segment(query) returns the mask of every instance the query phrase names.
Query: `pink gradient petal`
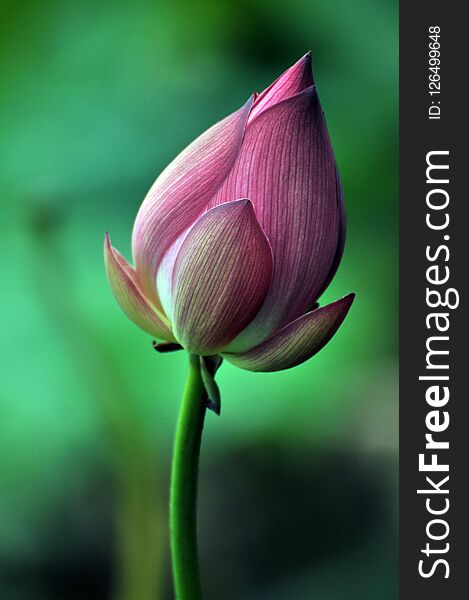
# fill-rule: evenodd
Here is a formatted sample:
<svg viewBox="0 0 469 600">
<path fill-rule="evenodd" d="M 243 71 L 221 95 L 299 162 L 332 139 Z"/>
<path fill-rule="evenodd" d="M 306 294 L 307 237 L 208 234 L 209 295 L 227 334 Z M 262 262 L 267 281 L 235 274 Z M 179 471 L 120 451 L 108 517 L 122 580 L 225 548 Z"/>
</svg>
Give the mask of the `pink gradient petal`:
<svg viewBox="0 0 469 600">
<path fill-rule="evenodd" d="M 318 299 L 328 287 L 336 273 L 342 258 L 345 244 L 346 234 L 346 213 L 342 186 L 338 170 L 336 167 L 337 197 L 339 216 L 339 225 L 338 238 L 336 250 L 329 273 L 325 279 L 321 288 L 316 295 Z"/>
<path fill-rule="evenodd" d="M 181 235 L 180 235 L 167 252 L 160 263 L 157 274 L 157 292 L 163 310 L 170 320 L 172 321 L 172 311 L 173 305 L 172 298 L 173 292 L 172 288 L 174 265 L 180 249 L 181 245 L 191 228 L 189 228 Z"/>
<path fill-rule="evenodd" d="M 313 86 L 313 81 L 311 63 L 311 53 L 309 52 L 287 70 L 278 78 L 265 90 L 255 98 L 254 104 L 250 114 L 248 122 L 252 121 L 262 112 L 268 108 L 281 101 L 291 97 L 309 87 Z"/>
<path fill-rule="evenodd" d="M 104 245 L 104 257 L 107 277 L 113 293 L 119 305 L 128 318 L 144 331 L 160 339 L 174 342 L 174 337 L 167 319 L 146 299 L 139 285 L 137 273 L 118 251 L 111 246 L 108 234 L 106 234 Z"/>
<path fill-rule="evenodd" d="M 269 242 L 257 221 L 252 203 L 248 200 L 239 200 L 222 204 L 206 212 L 194 225 L 183 242 L 175 263 L 173 275 L 173 322 L 176 339 L 190 352 L 202 355 L 215 355 L 252 320 L 263 301 L 272 277 L 272 253 Z"/>
<path fill-rule="evenodd" d="M 297 319 L 259 345 L 246 352 L 237 354 L 223 353 L 223 357 L 236 366 L 247 370 L 261 372 L 270 372 L 288 369 L 304 362 L 322 349 L 334 335 L 347 315 L 356 294 L 352 293 L 337 301 L 308 313 Z"/>
<path fill-rule="evenodd" d="M 248 127 L 241 150 L 233 168 L 210 204 L 222 203 L 227 197 L 249 197 L 255 206 L 257 217 L 271 244 L 274 256 L 274 271 L 272 283 L 263 306 L 252 323 L 230 347 L 230 351 L 241 352 L 253 346 L 310 309 L 333 266 L 339 242 L 340 201 L 336 171 L 336 164 L 316 90 L 314 86 L 262 112 Z"/>
<path fill-rule="evenodd" d="M 231 169 L 240 149 L 248 116 L 252 103 L 252 97 L 242 108 L 215 125 L 199 137 L 174 159 L 170 165 L 159 176 L 149 191 L 137 215 L 132 236 L 132 250 L 136 269 L 144 292 L 156 305 L 160 305 L 156 289 L 156 277 L 159 265 L 167 251 L 177 239 L 202 213 L 216 190 Z"/>
</svg>

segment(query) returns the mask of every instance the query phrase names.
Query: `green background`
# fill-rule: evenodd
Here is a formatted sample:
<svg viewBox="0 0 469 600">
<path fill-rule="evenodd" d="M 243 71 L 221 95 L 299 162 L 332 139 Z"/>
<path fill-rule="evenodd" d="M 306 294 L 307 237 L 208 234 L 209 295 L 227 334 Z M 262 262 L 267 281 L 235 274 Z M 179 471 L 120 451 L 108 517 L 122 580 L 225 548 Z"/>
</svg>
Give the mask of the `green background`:
<svg viewBox="0 0 469 600">
<path fill-rule="evenodd" d="M 115 245 L 130 258 L 130 234 L 137 209 L 151 183 L 176 153 L 207 127 L 241 105 L 254 89 L 259 91 L 311 48 L 314 71 L 342 176 L 348 212 L 348 238 L 341 268 L 321 303 L 356 291 L 356 303 L 335 338 L 317 357 L 295 369 L 274 374 L 252 374 L 224 364 L 218 377 L 223 397 L 222 416 L 208 415 L 203 443 L 200 490 L 201 567 L 207 599 L 387 600 L 397 597 L 397 2 L 385 0 L 335 0 L 162 2 L 48 1 L 0 3 L 1 115 L 0 139 L 2 292 L 0 298 L 2 316 L 0 402 L 0 599 L 5 600 L 99 599 L 142 600 L 172 598 L 168 559 L 166 508 L 171 443 L 187 364 L 184 354 L 156 355 L 149 338 L 122 315 L 107 286 L 102 259 L 103 232 L 109 230 Z"/>
</svg>

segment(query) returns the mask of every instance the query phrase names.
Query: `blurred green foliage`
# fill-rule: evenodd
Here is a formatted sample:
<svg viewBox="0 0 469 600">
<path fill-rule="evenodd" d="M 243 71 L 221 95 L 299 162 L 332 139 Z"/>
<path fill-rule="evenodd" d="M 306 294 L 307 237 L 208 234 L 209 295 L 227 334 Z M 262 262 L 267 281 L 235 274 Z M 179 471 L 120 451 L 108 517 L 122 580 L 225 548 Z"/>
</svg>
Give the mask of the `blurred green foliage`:
<svg viewBox="0 0 469 600">
<path fill-rule="evenodd" d="M 343 180 L 348 212 L 348 238 L 342 266 L 322 301 L 331 301 L 354 289 L 357 299 L 339 334 L 315 359 L 293 370 L 269 375 L 248 373 L 224 364 L 218 377 L 223 395 L 222 417 L 208 416 L 202 458 L 201 502 L 202 573 L 211 599 L 389 599 L 397 597 L 396 525 L 397 433 L 397 2 L 393 0 L 296 0 L 289 2 L 269 0 L 149 2 L 32 0 L 20 2 L 0 2 L 0 52 L 2 72 L 0 147 L 2 292 L 0 299 L 2 318 L 0 402 L 0 597 L 5 600 L 114 597 L 123 600 L 170 598 L 166 521 L 167 479 L 172 438 L 186 366 L 184 353 L 160 356 L 152 351 L 150 338 L 125 319 L 108 289 L 102 262 L 103 233 L 110 230 L 114 244 L 130 258 L 130 235 L 134 216 L 151 182 L 178 151 L 212 123 L 238 107 L 255 90 L 260 90 L 310 48 L 313 53 L 313 66 Z"/>
</svg>

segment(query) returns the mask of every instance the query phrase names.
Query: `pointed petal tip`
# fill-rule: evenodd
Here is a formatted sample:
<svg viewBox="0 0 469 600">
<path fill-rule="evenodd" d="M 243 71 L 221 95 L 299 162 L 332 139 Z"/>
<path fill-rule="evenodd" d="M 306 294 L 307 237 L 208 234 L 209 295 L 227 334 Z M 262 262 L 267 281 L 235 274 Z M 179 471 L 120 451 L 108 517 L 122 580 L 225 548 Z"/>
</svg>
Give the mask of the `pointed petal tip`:
<svg viewBox="0 0 469 600">
<path fill-rule="evenodd" d="M 246 352 L 237 354 L 222 353 L 224 357 L 236 366 L 247 370 L 259 372 L 271 372 L 285 370 L 299 365 L 318 353 L 331 339 L 337 331 L 347 315 L 355 297 L 355 293 L 351 293 L 332 303 L 316 309 L 300 317 L 257 346 Z"/>
<path fill-rule="evenodd" d="M 230 212 L 234 216 L 237 214 L 241 215 L 244 213 L 249 214 L 249 218 L 253 218 L 254 220 L 258 222 L 256 211 L 255 207 L 253 203 L 250 199 L 246 198 L 242 198 L 233 201 L 225 202 L 217 206 L 224 206 L 226 210 Z M 259 223 L 258 224 L 265 237 L 265 232 L 263 232 L 262 228 Z M 266 236 L 266 241 L 270 244 Z"/>
<path fill-rule="evenodd" d="M 105 261 L 107 261 L 113 258 L 114 252 L 114 250 L 111 244 L 109 233 L 106 230 L 104 237 L 104 253 Z"/>
<path fill-rule="evenodd" d="M 347 312 L 350 308 L 354 301 L 356 296 L 356 292 L 351 292 L 338 301 L 339 302 L 343 302 L 343 305 Z"/>
<path fill-rule="evenodd" d="M 245 198 L 241 198 L 236 200 L 225 203 L 226 204 L 231 204 L 229 205 L 234 206 L 238 205 L 242 207 L 249 205 L 253 206 L 252 205 L 252 203 L 249 199 Z"/>
<path fill-rule="evenodd" d="M 296 64 L 298 65 L 302 65 L 305 74 L 310 77 L 312 85 L 313 83 L 314 85 L 314 77 L 312 67 L 312 53 L 310 49 L 305 55 L 298 60 Z"/>
<path fill-rule="evenodd" d="M 106 273 L 113 295 L 123 311 L 132 322 L 145 331 L 160 339 L 174 341 L 174 337 L 167 321 L 149 302 L 141 290 L 135 270 L 116 249 L 112 247 L 107 231 L 104 237 L 104 258 Z"/>
<path fill-rule="evenodd" d="M 292 97 L 314 84 L 311 65 L 311 52 L 308 52 L 286 70 L 268 87 L 262 93 L 255 95 L 254 104 L 251 111 L 248 122 L 251 122 L 261 113 L 282 101 Z"/>
<path fill-rule="evenodd" d="M 240 213 L 244 211 L 244 210 L 251 211 L 255 214 L 255 209 L 253 204 L 251 200 L 246 198 L 236 200 L 225 203 L 223 204 L 228 204 L 234 208 L 232 209 L 237 209 Z"/>
<path fill-rule="evenodd" d="M 337 325 L 337 329 L 348 313 L 357 293 L 352 292 L 331 303 L 317 308 L 307 314 L 312 314 L 313 312 L 322 311 L 326 314 L 327 313 L 330 318 L 334 319 L 340 316 L 340 321 Z"/>
<path fill-rule="evenodd" d="M 112 247 L 109 234 L 106 230 L 104 237 L 104 249 L 105 255 L 112 253 L 113 250 Z"/>
<path fill-rule="evenodd" d="M 348 306 L 351 306 L 356 296 L 356 294 L 355 292 L 351 292 L 342 298 L 337 301 L 338 302 L 344 302 L 344 304 L 348 304 Z"/>
<path fill-rule="evenodd" d="M 303 87 L 305 86 L 309 76 L 311 76 L 312 54 L 311 49 L 295 62 L 285 71 L 281 77 L 287 76 L 292 77 L 303 77 Z"/>
</svg>

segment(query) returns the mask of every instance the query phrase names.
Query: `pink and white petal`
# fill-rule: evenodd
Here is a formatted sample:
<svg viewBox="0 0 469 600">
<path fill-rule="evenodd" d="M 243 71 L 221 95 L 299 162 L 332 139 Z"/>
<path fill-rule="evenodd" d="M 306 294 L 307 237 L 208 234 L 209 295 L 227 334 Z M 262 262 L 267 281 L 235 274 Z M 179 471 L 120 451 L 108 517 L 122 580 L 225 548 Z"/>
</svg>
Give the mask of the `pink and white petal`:
<svg viewBox="0 0 469 600">
<path fill-rule="evenodd" d="M 273 261 L 270 244 L 257 220 L 252 203 L 248 200 L 239 200 L 222 204 L 206 212 L 194 225 L 183 242 L 175 263 L 173 277 L 173 319 L 175 335 L 180 344 L 193 353 L 203 355 L 213 355 L 218 353 L 252 320 L 262 303 L 271 280 Z"/>
<path fill-rule="evenodd" d="M 163 257 L 157 272 L 157 293 L 163 310 L 171 322 L 172 320 L 172 310 L 173 306 L 172 297 L 172 288 L 174 265 L 181 246 L 191 227 L 190 227 L 181 235 L 180 235 Z"/>
<path fill-rule="evenodd" d="M 167 319 L 146 299 L 139 285 L 137 273 L 118 251 L 112 247 L 108 234 L 106 234 L 104 245 L 104 257 L 107 277 L 112 291 L 119 305 L 128 318 L 144 331 L 160 339 L 174 342 L 174 337 Z"/>
<path fill-rule="evenodd" d="M 308 310 L 322 288 L 337 255 L 341 201 L 338 194 L 335 160 L 318 96 L 314 86 L 265 110 L 248 126 L 240 152 L 233 168 L 211 202 L 212 206 L 222 202 L 228 197 L 249 197 L 255 206 L 257 217 L 271 244 L 274 256 L 274 270 L 272 283 L 263 306 L 254 321 L 229 350 L 239 352 L 252 346 L 255 341 L 261 341 Z"/>
<path fill-rule="evenodd" d="M 287 70 L 267 88 L 255 98 L 255 101 L 249 117 L 249 122 L 253 121 L 259 114 L 268 108 L 281 101 L 291 97 L 309 87 L 314 83 L 312 75 L 311 58 L 311 53 L 309 52 Z"/>
<path fill-rule="evenodd" d="M 288 369 L 303 363 L 323 348 L 330 340 L 339 328 L 346 316 L 356 294 L 352 293 L 335 302 L 315 310 L 300 317 L 269 338 L 259 345 L 246 352 L 237 354 L 229 353 L 222 353 L 223 357 L 236 366 L 246 370 L 261 372 L 270 372 Z"/>
<path fill-rule="evenodd" d="M 252 102 L 252 97 L 242 108 L 213 126 L 199 137 L 177 156 L 155 181 L 142 204 L 135 221 L 132 238 L 132 251 L 137 273 L 144 292 L 155 304 L 159 304 L 156 288 L 156 279 L 158 268 L 165 254 L 182 233 L 195 221 L 206 208 L 209 201 L 232 167 L 239 152 Z"/>
</svg>

